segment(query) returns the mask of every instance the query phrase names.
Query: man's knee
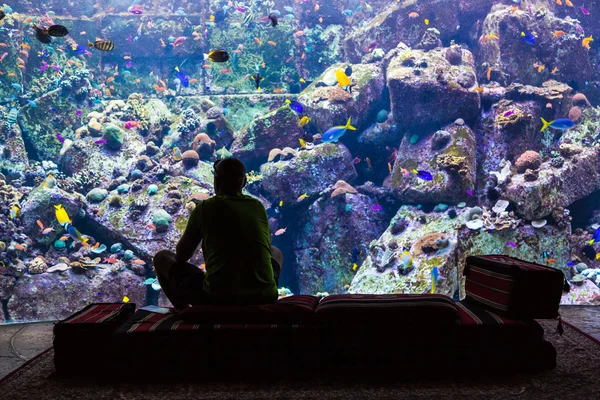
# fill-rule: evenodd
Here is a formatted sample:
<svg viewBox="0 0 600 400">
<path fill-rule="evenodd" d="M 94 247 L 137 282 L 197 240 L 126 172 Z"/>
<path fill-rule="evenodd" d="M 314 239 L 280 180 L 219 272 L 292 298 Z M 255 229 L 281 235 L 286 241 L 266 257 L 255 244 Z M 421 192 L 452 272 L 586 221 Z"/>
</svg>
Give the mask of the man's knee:
<svg viewBox="0 0 600 400">
<path fill-rule="evenodd" d="M 155 255 L 153 259 L 153 264 L 156 271 L 163 270 L 170 268 L 176 260 L 175 253 L 169 250 L 162 250 Z"/>
</svg>

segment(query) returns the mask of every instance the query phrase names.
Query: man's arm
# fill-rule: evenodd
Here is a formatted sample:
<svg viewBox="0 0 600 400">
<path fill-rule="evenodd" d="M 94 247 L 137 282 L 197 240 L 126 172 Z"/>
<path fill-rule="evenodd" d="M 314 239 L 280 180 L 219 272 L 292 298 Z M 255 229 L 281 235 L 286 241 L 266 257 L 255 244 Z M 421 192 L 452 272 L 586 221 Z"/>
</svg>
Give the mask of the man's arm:
<svg viewBox="0 0 600 400">
<path fill-rule="evenodd" d="M 201 204 L 198 204 L 194 209 L 191 214 L 184 232 L 176 247 L 176 259 L 180 262 L 188 262 L 196 250 L 202 239 L 201 218 Z"/>
</svg>

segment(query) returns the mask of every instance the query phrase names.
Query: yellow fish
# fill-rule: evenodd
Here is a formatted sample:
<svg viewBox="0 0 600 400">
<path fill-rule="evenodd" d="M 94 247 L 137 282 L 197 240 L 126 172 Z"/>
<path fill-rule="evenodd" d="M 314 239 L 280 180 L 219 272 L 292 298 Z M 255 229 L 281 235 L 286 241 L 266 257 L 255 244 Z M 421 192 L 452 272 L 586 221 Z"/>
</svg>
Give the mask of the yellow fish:
<svg viewBox="0 0 600 400">
<path fill-rule="evenodd" d="M 345 90 L 352 91 L 350 90 L 352 83 L 350 79 L 343 70 L 339 69 L 338 68 L 335 72 L 336 78 L 340 87 L 341 87 Z"/>
<path fill-rule="evenodd" d="M 215 21 L 215 17 L 214 15 L 210 15 L 209 20 L 209 22 L 213 22 Z"/>
<path fill-rule="evenodd" d="M 357 271 L 356 270 L 358 266 L 356 263 L 354 263 L 352 269 L 353 271 Z"/>
<path fill-rule="evenodd" d="M 306 148 L 306 142 L 301 138 L 299 138 L 300 146 L 302 149 Z"/>
<path fill-rule="evenodd" d="M 13 219 L 19 218 L 21 214 L 20 213 L 20 209 L 17 205 L 13 205 L 10 209 L 10 218 Z"/>
<path fill-rule="evenodd" d="M 72 222 L 66 211 L 61 204 L 54 206 L 55 210 L 55 214 L 58 222 L 62 225 L 66 223 L 72 223 Z"/>
<path fill-rule="evenodd" d="M 429 25 L 429 20 L 427 19 L 424 20 L 425 25 Z"/>
<path fill-rule="evenodd" d="M 591 49 L 590 44 L 593 40 L 593 37 L 591 36 L 588 38 L 584 38 L 582 41 L 582 47 L 587 48 L 585 49 L 590 50 Z"/>
<path fill-rule="evenodd" d="M 304 78 L 300 78 L 299 82 L 302 83 L 306 83 L 306 80 Z"/>
<path fill-rule="evenodd" d="M 126 303 L 128 303 L 130 300 L 128 296 L 124 296 L 123 298 L 123 302 Z"/>
<path fill-rule="evenodd" d="M 307 193 L 305 193 L 303 194 L 297 198 L 297 202 L 300 202 L 305 199 L 309 197 Z"/>
<path fill-rule="evenodd" d="M 283 201 L 282 199 L 279 203 L 279 207 L 282 207 L 283 205 Z"/>
<path fill-rule="evenodd" d="M 596 256 L 596 260 L 600 259 L 600 253 L 597 253 Z"/>
<path fill-rule="evenodd" d="M 180 149 L 178 147 L 174 147 L 176 148 L 173 148 L 173 157 L 175 161 L 180 161 L 182 159 L 182 155 Z"/>
<path fill-rule="evenodd" d="M 311 120 L 312 119 L 307 116 L 303 116 L 300 120 L 299 122 L 299 126 L 302 127 L 306 126 Z M 302 144 L 302 139 L 298 139 L 301 140 L 301 146 Z M 305 146 L 305 142 L 304 145 L 302 148 L 306 147 Z"/>
</svg>

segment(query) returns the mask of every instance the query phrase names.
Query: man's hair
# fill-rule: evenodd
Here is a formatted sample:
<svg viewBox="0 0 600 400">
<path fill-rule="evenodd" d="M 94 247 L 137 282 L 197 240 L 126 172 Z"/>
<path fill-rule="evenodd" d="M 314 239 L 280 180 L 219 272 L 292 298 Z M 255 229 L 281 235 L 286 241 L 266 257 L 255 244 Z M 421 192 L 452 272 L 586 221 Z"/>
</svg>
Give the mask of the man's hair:
<svg viewBox="0 0 600 400">
<path fill-rule="evenodd" d="M 225 192 L 231 192 L 235 193 L 240 191 L 245 186 L 246 178 L 246 169 L 244 164 L 239 159 L 233 158 L 229 158 L 222 160 L 216 160 L 213 166 L 215 177 L 219 179 L 219 183 Z"/>
</svg>

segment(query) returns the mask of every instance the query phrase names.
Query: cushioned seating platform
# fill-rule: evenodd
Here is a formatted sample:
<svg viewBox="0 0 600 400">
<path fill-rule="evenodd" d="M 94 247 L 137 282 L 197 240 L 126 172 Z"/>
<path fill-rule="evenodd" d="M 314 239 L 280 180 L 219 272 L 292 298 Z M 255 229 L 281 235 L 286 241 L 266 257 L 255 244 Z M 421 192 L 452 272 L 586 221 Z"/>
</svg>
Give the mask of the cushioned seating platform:
<svg viewBox="0 0 600 400">
<path fill-rule="evenodd" d="M 542 327 L 536 322 L 532 320 L 526 321 L 513 320 L 490 311 L 477 304 L 468 301 L 456 302 L 456 304 L 460 317 L 460 331 L 458 338 L 461 344 L 473 345 L 482 341 L 485 346 L 496 344 L 504 345 L 508 343 L 526 343 L 542 340 L 544 332 Z"/>
</svg>

